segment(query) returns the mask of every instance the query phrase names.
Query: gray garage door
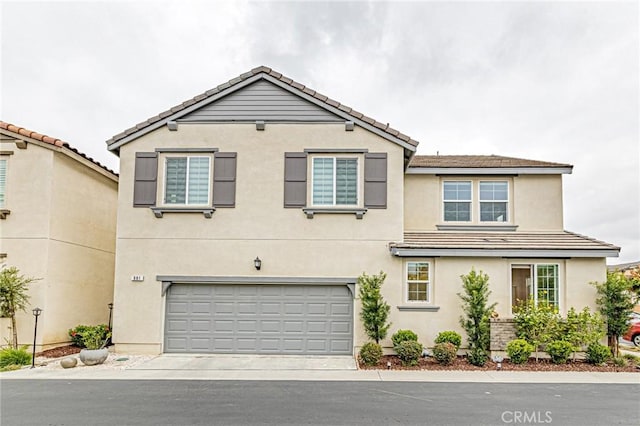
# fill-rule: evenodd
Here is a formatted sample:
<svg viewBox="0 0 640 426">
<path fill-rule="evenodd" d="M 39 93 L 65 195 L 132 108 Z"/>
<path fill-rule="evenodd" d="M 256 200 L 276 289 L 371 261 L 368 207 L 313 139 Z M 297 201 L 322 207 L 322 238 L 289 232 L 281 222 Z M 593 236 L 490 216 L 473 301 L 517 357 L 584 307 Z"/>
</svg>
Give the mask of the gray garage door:
<svg viewBox="0 0 640 426">
<path fill-rule="evenodd" d="M 353 298 L 347 286 L 299 285 L 240 285 L 172 284 L 167 293 L 164 351 L 171 353 L 232 353 L 289 354 L 351 355 L 353 344 Z"/>
</svg>

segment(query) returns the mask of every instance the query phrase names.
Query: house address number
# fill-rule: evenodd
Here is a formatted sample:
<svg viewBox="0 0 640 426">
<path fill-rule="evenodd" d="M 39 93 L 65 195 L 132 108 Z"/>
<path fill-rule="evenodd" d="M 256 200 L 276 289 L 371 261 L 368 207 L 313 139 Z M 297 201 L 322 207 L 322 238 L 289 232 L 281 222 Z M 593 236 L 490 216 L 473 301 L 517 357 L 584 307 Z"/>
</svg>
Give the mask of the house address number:
<svg viewBox="0 0 640 426">
<path fill-rule="evenodd" d="M 144 281 L 144 275 L 132 275 L 131 277 L 131 281 L 138 282 Z"/>
</svg>

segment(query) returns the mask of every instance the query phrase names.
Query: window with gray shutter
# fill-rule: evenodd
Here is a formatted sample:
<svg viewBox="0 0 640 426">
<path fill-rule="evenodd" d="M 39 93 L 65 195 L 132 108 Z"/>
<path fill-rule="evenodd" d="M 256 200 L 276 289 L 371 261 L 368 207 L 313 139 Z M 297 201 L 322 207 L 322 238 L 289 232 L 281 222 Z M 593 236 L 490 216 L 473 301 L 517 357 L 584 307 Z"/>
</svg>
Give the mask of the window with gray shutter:
<svg viewBox="0 0 640 426">
<path fill-rule="evenodd" d="M 285 176 L 284 189 L 284 208 L 294 208 L 305 207 L 306 203 L 306 198 L 307 184 L 306 180 L 307 176 L 307 154 L 302 152 L 289 152 L 285 154 L 285 168 L 284 172 Z"/>
<path fill-rule="evenodd" d="M 157 177 L 157 163 L 158 157 L 156 152 L 137 152 L 135 160 L 134 185 L 133 207 L 145 207 L 154 206 L 156 203 Z"/>
<path fill-rule="evenodd" d="M 374 208 L 385 209 L 387 206 L 387 153 L 367 153 L 365 156 L 364 183 L 364 207 L 369 208 Z"/>
<path fill-rule="evenodd" d="M 237 157 L 237 153 L 233 152 L 217 152 L 214 156 L 214 172 L 213 195 L 213 203 L 214 207 L 235 207 L 236 179 Z"/>
</svg>

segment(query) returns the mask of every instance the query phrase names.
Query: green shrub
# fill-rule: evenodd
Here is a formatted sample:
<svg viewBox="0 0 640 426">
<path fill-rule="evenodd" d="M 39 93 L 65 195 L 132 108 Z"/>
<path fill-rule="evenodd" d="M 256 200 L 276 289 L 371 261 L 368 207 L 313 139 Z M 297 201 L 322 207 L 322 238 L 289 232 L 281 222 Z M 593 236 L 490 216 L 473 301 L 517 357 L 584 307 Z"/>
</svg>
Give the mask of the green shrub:
<svg viewBox="0 0 640 426">
<path fill-rule="evenodd" d="M 423 345 L 416 341 L 410 340 L 406 340 L 399 343 L 394 349 L 398 355 L 404 366 L 411 365 L 417 365 L 419 359 L 422 354 L 423 350 Z"/>
<path fill-rule="evenodd" d="M 624 354 L 623 357 L 625 359 L 630 363 L 633 365 L 640 365 L 640 357 L 637 356 L 632 354 Z"/>
<path fill-rule="evenodd" d="M 69 329 L 68 333 L 72 341 L 72 344 L 79 347 L 84 348 L 86 347 L 84 340 L 84 336 L 88 331 L 90 333 L 92 342 L 98 340 L 102 341 L 98 347 L 100 347 L 111 335 L 109 328 L 106 324 L 100 324 L 95 326 L 79 325 L 72 329 Z"/>
<path fill-rule="evenodd" d="M 418 337 L 416 333 L 410 330 L 398 330 L 391 338 L 394 348 L 398 346 L 401 343 L 405 341 L 417 341 Z"/>
<path fill-rule="evenodd" d="M 24 346 L 18 349 L 7 348 L 0 351 L 0 368 L 4 368 L 11 365 L 28 365 L 32 363 L 32 355 L 27 352 L 27 346 Z"/>
<path fill-rule="evenodd" d="M 366 365 L 375 365 L 379 362 L 383 355 L 382 348 L 378 343 L 372 342 L 366 342 L 362 347 L 359 352 L 362 362 Z"/>
<path fill-rule="evenodd" d="M 444 331 L 439 333 L 435 340 L 436 344 L 448 342 L 453 344 L 459 350 L 462 340 L 461 335 L 454 331 Z"/>
<path fill-rule="evenodd" d="M 457 348 L 453 343 L 449 342 L 442 342 L 435 345 L 432 352 L 435 359 L 441 364 L 447 365 L 452 363 L 456 359 L 457 353 Z"/>
<path fill-rule="evenodd" d="M 102 325 L 97 325 L 99 326 L 90 327 L 83 333 L 82 337 L 83 343 L 85 348 L 92 350 L 99 349 L 105 345 L 107 341 L 107 339 L 111 336 L 111 332 L 107 331 L 106 334 L 104 329 Z"/>
<path fill-rule="evenodd" d="M 475 347 L 468 352 L 467 357 L 468 362 L 476 366 L 484 366 L 488 358 L 488 352 L 484 349 L 479 347 Z"/>
<path fill-rule="evenodd" d="M 521 364 L 526 363 L 534 350 L 534 346 L 529 343 L 523 339 L 516 339 L 509 342 L 506 347 L 507 354 L 509 358 L 511 363 L 516 364 Z"/>
<path fill-rule="evenodd" d="M 547 345 L 546 350 L 550 357 L 553 363 L 558 364 L 565 364 L 573 352 L 575 347 L 570 343 L 565 341 L 555 340 Z"/>
<path fill-rule="evenodd" d="M 2 367 L 0 368 L 0 372 L 4 372 L 11 371 L 20 370 L 22 367 L 20 365 L 16 365 L 12 364 L 5 367 Z"/>
<path fill-rule="evenodd" d="M 611 352 L 609 347 L 596 342 L 592 342 L 587 348 L 586 355 L 586 359 L 588 363 L 597 365 L 602 364 L 612 357 Z"/>
<path fill-rule="evenodd" d="M 625 367 L 628 365 L 628 361 L 623 357 L 614 357 L 612 360 L 614 365 L 618 367 Z"/>
</svg>

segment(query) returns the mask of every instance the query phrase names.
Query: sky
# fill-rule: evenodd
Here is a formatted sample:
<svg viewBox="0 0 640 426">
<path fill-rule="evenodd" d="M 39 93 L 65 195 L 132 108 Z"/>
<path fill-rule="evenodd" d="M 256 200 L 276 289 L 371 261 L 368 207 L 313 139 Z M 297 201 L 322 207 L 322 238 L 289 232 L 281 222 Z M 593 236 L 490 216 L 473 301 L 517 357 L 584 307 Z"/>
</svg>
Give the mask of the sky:
<svg viewBox="0 0 640 426">
<path fill-rule="evenodd" d="M 105 141 L 117 133 L 258 66 L 265 65 L 317 91 L 391 126 L 419 141 L 418 154 L 492 154 L 573 164 L 573 174 L 563 176 L 565 229 L 621 246 L 620 258 L 608 258 L 609 265 L 640 260 L 640 131 L 639 2 L 520 2 L 423 2 L 123 1 L 2 1 L 0 5 L 0 119 L 61 139 L 117 172 L 119 158 L 107 151 Z"/>
</svg>

